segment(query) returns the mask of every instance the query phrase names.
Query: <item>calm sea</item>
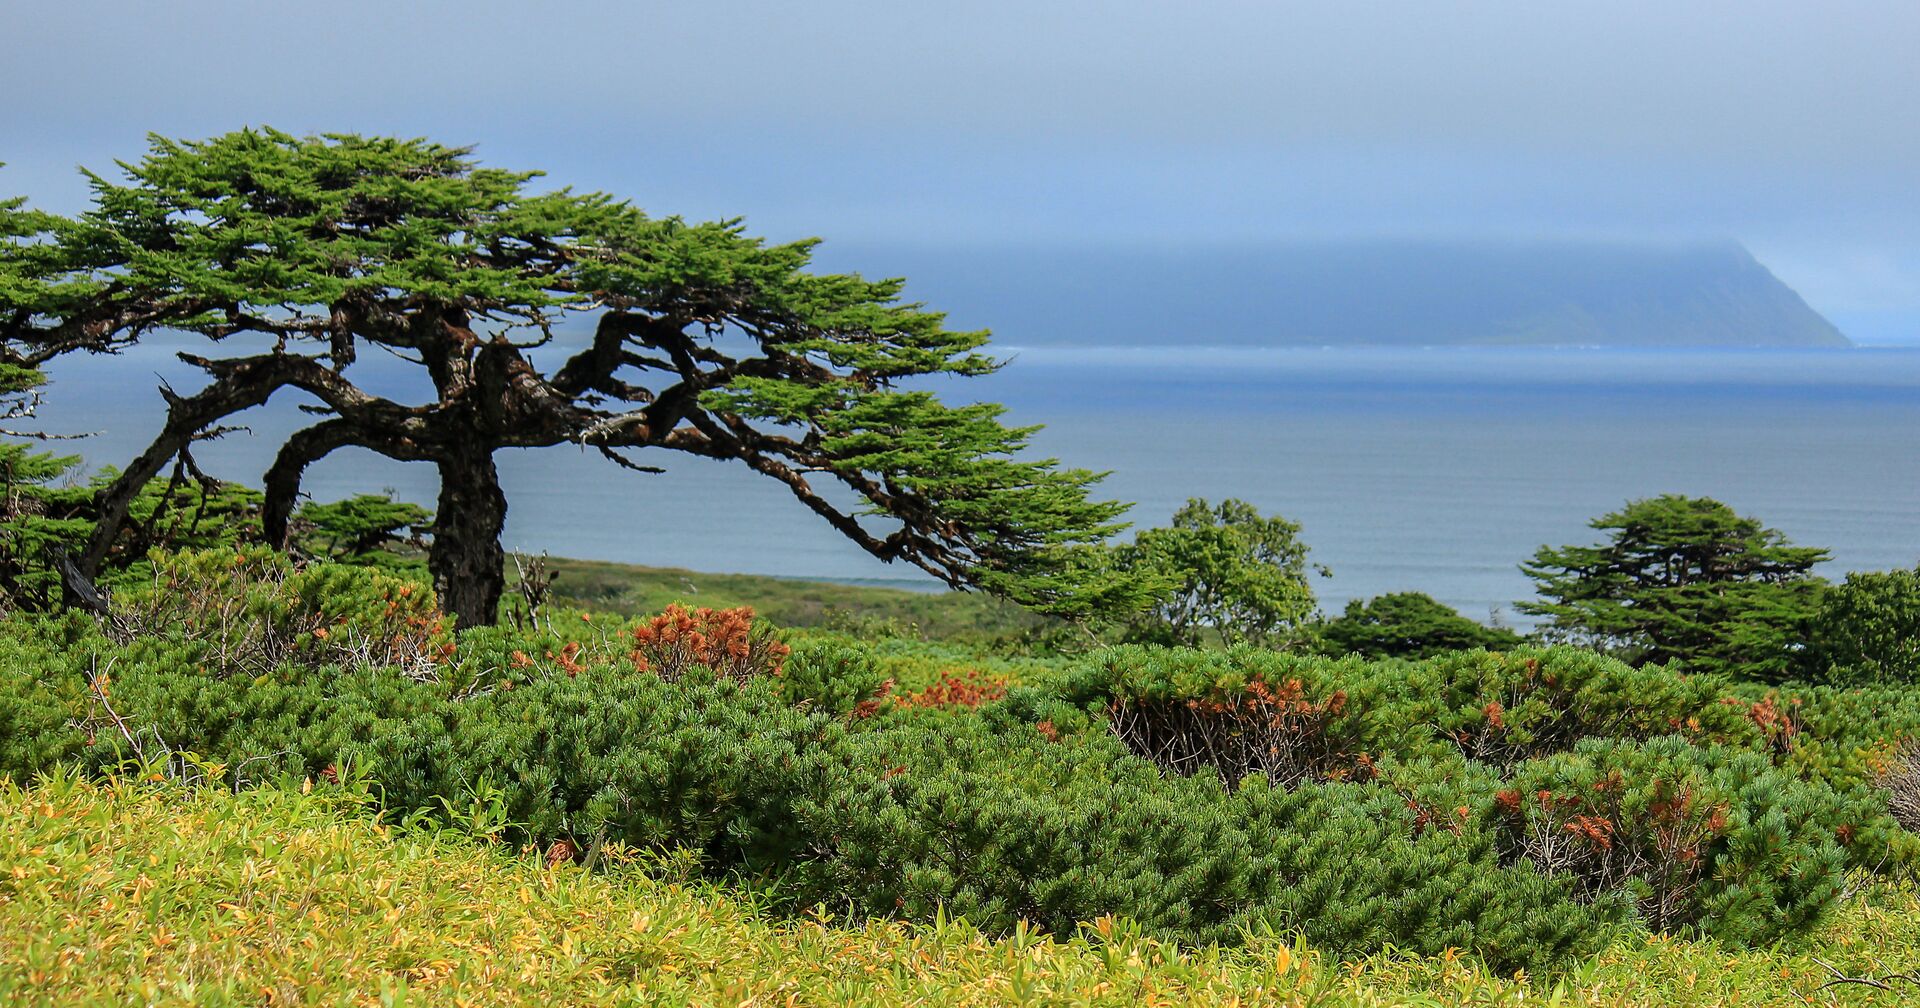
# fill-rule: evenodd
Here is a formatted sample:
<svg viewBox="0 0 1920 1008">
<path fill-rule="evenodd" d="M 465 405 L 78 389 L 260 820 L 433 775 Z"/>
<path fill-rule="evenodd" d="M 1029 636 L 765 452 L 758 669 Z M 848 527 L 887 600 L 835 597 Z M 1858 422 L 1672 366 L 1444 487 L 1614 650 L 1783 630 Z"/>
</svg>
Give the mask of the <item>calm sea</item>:
<svg viewBox="0 0 1920 1008">
<path fill-rule="evenodd" d="M 1334 572 L 1316 585 L 1325 606 L 1393 590 L 1424 590 L 1476 617 L 1504 613 L 1531 591 L 1516 565 L 1541 544 L 1590 541 L 1584 522 L 1633 498 L 1671 492 L 1714 496 L 1834 555 L 1826 574 L 1920 563 L 1920 348 L 1785 351 L 1530 349 L 1001 349 L 1013 362 L 998 375 L 942 385 L 944 395 L 1005 401 L 1017 422 L 1046 424 L 1036 447 L 1072 465 L 1111 471 L 1104 493 L 1136 504 L 1133 521 L 1159 525 L 1189 496 L 1238 497 L 1302 523 L 1315 560 Z M 506 451 L 501 460 L 511 507 L 506 537 L 512 549 L 666 566 L 931 587 L 915 571 L 873 561 L 792 501 L 781 487 L 740 467 L 660 453 L 666 476 L 630 474 L 575 448 Z M 194 388 L 193 373 L 155 345 L 121 357 L 66 361 L 55 367 L 43 424 L 47 430 L 101 432 L 72 446 L 92 463 L 122 462 L 137 452 L 162 416 L 157 380 Z M 349 450 L 314 468 L 306 487 L 323 500 L 383 487 L 431 505 L 434 471 Z M 289 398 L 247 417 L 250 427 L 198 452 L 211 472 L 257 484 L 281 435 L 307 421 Z M 404 364 L 357 364 L 362 382 L 400 396 L 408 392 Z"/>
</svg>

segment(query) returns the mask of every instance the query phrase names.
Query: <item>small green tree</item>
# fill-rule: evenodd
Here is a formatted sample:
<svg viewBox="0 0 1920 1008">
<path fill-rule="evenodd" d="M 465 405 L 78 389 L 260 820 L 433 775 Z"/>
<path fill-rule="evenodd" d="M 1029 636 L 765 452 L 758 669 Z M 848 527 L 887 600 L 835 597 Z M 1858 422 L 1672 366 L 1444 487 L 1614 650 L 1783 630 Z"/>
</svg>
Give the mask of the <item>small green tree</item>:
<svg viewBox="0 0 1920 1008">
<path fill-rule="evenodd" d="M 1790 545 L 1785 535 L 1708 498 L 1667 495 L 1637 501 L 1589 523 L 1608 537 L 1594 546 L 1542 547 L 1521 569 L 1534 580 L 1542 601 L 1518 603 L 1519 611 L 1548 618 L 1544 635 L 1588 645 L 1633 662 L 1682 662 L 1690 669 L 1778 680 L 1790 673 L 1804 628 L 1823 582 L 1809 572 L 1828 555 L 1823 549 Z"/>
<path fill-rule="evenodd" d="M 1520 645 L 1522 638 L 1509 630 L 1485 626 L 1466 617 L 1422 592 L 1401 592 L 1378 596 L 1364 603 L 1357 599 L 1348 602 L 1342 615 L 1319 626 L 1321 650 L 1332 656 L 1355 654 L 1378 658 L 1421 658 L 1441 653 L 1479 648 L 1498 650 Z"/>
<path fill-rule="evenodd" d="M 1844 582 L 1824 590 L 1810 621 L 1802 666 L 1809 679 L 1847 685 L 1920 682 L 1920 569 L 1848 574 Z"/>
<path fill-rule="evenodd" d="M 82 547 L 93 525 L 84 516 L 92 491 L 72 484 L 70 476 L 79 459 L 36 450 L 19 442 L 0 442 L 0 609 L 43 610 L 56 604 L 63 594 L 56 559 L 61 550 L 72 551 Z"/>
<path fill-rule="evenodd" d="M 1197 646 L 1212 637 L 1229 646 L 1240 642 L 1278 648 L 1296 643 L 1316 611 L 1315 595 L 1308 581 L 1307 547 L 1299 538 L 1300 526 L 1281 517 L 1264 517 L 1248 502 L 1230 498 L 1215 506 L 1194 497 L 1173 516 L 1170 526 L 1141 531 L 1133 543 L 1117 548 L 1117 567 L 1128 572 L 1137 584 L 1158 590 L 1158 601 L 1129 622 L 1124 631 L 1129 641 Z"/>
<path fill-rule="evenodd" d="M 421 544 L 420 531 L 431 523 L 432 512 L 416 504 L 394 500 L 390 493 L 363 494 L 332 503 L 308 502 L 295 515 L 296 526 L 304 533 L 300 538 L 307 549 L 330 559 L 363 561 L 377 558 L 391 544 Z"/>
<path fill-rule="evenodd" d="M 110 468 L 85 481 L 78 476 L 79 456 L 61 456 L 17 442 L 0 442 L 0 608 L 39 611 L 55 607 L 64 597 L 62 559 L 77 556 L 97 529 L 96 495 L 119 475 Z M 247 487 L 213 479 L 181 467 L 142 486 L 132 501 L 97 579 L 109 587 L 140 578 L 151 550 L 199 550 L 259 541 L 260 492 Z"/>
</svg>

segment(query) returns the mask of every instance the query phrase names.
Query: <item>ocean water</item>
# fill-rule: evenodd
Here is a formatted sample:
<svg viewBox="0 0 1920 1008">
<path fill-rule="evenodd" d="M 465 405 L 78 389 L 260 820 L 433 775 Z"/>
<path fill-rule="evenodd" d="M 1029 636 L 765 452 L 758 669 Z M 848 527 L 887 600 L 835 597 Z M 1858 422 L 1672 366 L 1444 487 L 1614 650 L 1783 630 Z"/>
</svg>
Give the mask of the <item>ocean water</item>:
<svg viewBox="0 0 1920 1008">
<path fill-rule="evenodd" d="M 1517 565 L 1542 544 L 1592 541 L 1585 522 L 1634 498 L 1670 492 L 1714 496 L 1806 543 L 1833 551 L 1824 573 L 1912 566 L 1920 561 L 1920 348 L 1801 350 L 1406 349 L 999 348 L 1011 363 L 991 377 L 940 383 L 943 396 L 1006 402 L 1014 422 L 1046 424 L 1034 447 L 1071 465 L 1110 471 L 1102 494 L 1133 503 L 1136 524 L 1161 524 L 1187 497 L 1240 497 L 1301 523 L 1314 560 L 1333 571 L 1315 586 L 1326 608 L 1387 591 L 1423 590 L 1477 618 L 1504 617 L 1531 589 Z M 505 451 L 500 459 L 511 509 L 505 538 L 512 549 L 666 566 L 937 588 L 912 568 L 874 561 L 795 503 L 781 486 L 734 465 L 657 452 L 666 475 L 631 474 L 576 448 Z M 93 463 L 121 463 L 138 452 L 162 415 L 157 380 L 191 390 L 195 375 L 158 343 L 119 357 L 61 361 L 41 417 L 46 430 L 99 432 L 70 446 Z M 434 470 L 349 449 L 314 467 L 305 485 L 319 499 L 384 488 L 431 505 Z M 243 417 L 248 427 L 196 452 L 214 474 L 257 484 L 281 436 L 309 421 L 289 398 Z M 395 397 L 411 393 L 409 367 L 369 356 L 357 377 Z"/>
</svg>

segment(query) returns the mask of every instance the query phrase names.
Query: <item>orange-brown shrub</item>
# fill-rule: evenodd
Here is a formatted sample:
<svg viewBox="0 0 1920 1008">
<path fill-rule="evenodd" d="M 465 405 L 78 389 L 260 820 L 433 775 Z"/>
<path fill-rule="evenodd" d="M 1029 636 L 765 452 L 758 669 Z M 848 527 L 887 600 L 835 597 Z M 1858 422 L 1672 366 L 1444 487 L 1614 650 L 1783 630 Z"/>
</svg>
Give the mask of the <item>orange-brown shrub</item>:
<svg viewBox="0 0 1920 1008">
<path fill-rule="evenodd" d="M 755 626 L 753 610 L 749 607 L 716 610 L 709 608 L 690 610 L 676 604 L 633 631 L 634 647 L 629 655 L 637 671 L 650 671 L 669 681 L 678 681 L 695 669 L 705 669 L 715 677 L 744 681 L 755 677 L 777 675 L 791 649 L 776 639 L 769 628 Z"/>
<path fill-rule="evenodd" d="M 986 703 L 1001 699 L 1006 695 L 1007 687 L 1005 682 L 989 678 L 978 669 L 946 670 L 938 681 L 922 690 L 897 696 L 896 701 L 906 706 L 930 708 L 976 708 Z"/>
</svg>

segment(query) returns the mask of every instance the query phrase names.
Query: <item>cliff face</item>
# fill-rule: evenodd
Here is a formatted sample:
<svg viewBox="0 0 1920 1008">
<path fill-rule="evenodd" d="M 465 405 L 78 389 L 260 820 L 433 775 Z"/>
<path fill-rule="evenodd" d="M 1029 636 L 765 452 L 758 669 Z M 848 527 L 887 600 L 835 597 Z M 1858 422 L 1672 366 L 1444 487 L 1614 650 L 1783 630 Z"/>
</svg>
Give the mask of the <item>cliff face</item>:
<svg viewBox="0 0 1920 1008">
<path fill-rule="evenodd" d="M 910 278 L 909 296 L 950 311 L 956 325 L 992 327 L 1002 345 L 1389 345 L 1846 346 L 1847 338 L 1740 246 L 1730 243 L 1682 246 L 1587 243 L 1345 242 L 1195 251 L 980 249 L 823 249 L 823 265 Z"/>
</svg>

